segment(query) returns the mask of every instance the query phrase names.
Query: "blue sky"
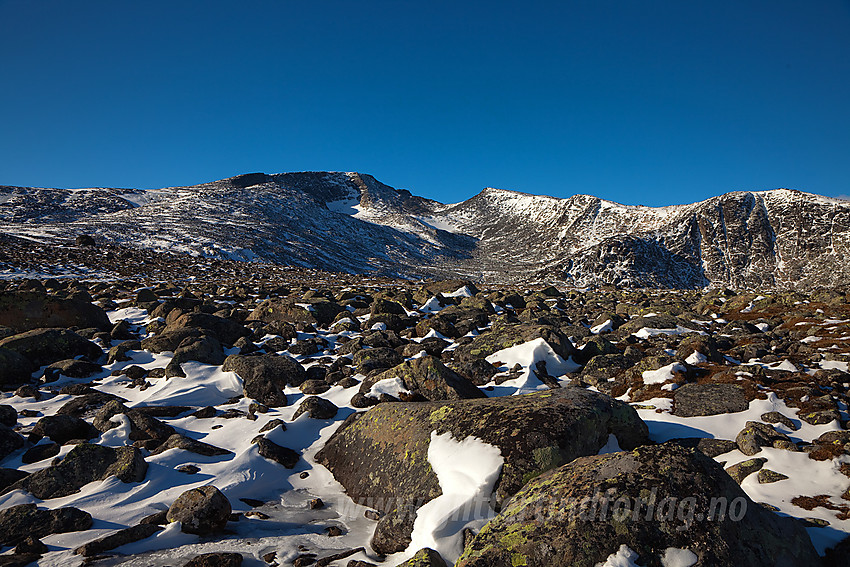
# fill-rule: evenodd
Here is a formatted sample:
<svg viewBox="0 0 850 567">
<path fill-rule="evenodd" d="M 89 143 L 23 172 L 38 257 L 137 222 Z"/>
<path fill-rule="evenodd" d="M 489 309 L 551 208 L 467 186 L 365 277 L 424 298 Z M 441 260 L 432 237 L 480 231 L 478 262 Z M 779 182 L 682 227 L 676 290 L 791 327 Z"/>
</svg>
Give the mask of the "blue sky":
<svg viewBox="0 0 850 567">
<path fill-rule="evenodd" d="M 541 2 L 345 1 L 157 2 L 0 0 L 0 184 L 66 187 L 108 186 L 149 188 L 200 183 L 251 171 L 352 170 L 373 174 L 385 183 L 445 202 L 461 201 L 488 186 L 559 196 L 587 193 L 629 204 L 660 205 L 695 201 L 729 191 L 788 187 L 833 196 L 850 194 L 850 4 L 847 0 L 789 1 L 619 1 Z"/>
</svg>

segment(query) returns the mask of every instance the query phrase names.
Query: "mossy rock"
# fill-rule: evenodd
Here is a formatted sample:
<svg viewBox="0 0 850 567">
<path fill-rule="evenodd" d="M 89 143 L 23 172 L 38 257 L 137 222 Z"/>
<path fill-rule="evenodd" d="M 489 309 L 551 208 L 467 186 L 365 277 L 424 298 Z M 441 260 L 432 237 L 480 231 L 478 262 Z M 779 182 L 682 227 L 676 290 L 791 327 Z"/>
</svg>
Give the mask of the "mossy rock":
<svg viewBox="0 0 850 567">
<path fill-rule="evenodd" d="M 504 500 L 518 491 L 525 483 L 548 470 L 582 456 L 595 454 L 607 443 L 609 434 L 614 434 L 623 448 L 633 448 L 648 441 L 646 426 L 631 406 L 602 394 L 577 387 L 516 396 L 443 402 L 383 403 L 365 413 L 354 414 L 347 419 L 316 456 L 316 460 L 327 467 L 356 502 L 389 513 L 399 508 L 414 509 L 441 494 L 439 483 L 426 458 L 433 430 L 440 434 L 450 431 L 457 440 L 472 436 L 499 448 L 505 460 L 501 475 L 495 487 L 495 501 Z M 412 514 L 407 530 L 412 527 Z"/>
<path fill-rule="evenodd" d="M 641 566 L 660 567 L 665 550 L 671 547 L 690 550 L 698 556 L 700 565 L 717 567 L 731 565 L 800 567 L 819 564 L 819 558 L 806 532 L 796 520 L 779 516 L 753 502 L 716 462 L 699 452 L 674 443 L 640 447 L 632 451 L 582 457 L 530 482 L 477 534 L 458 561 L 456 567 L 591 567 L 603 563 L 624 544 L 638 553 Z"/>
</svg>

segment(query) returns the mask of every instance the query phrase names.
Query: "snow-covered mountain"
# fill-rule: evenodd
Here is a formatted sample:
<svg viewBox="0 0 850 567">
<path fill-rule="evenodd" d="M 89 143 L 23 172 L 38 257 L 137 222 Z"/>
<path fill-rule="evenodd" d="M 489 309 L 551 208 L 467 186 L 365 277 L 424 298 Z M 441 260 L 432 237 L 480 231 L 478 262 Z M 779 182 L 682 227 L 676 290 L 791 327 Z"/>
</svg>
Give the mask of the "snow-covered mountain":
<svg viewBox="0 0 850 567">
<path fill-rule="evenodd" d="M 391 188 L 368 175 L 353 173 L 302 172 L 270 175 L 253 173 L 201 185 L 148 190 L 93 188 L 79 190 L 0 187 L 0 226 L 4 233 L 41 239 L 66 239 L 81 234 L 140 247 L 351 272 L 377 272 L 402 276 L 455 275 L 492 282 L 545 281 L 583 286 L 606 283 L 630 286 L 688 288 L 713 284 L 755 288 L 839 285 L 850 281 L 850 202 L 784 189 L 761 192 L 734 192 L 689 205 L 656 208 L 625 206 L 582 194 L 562 199 L 488 188 L 467 201 L 446 205 Z"/>
</svg>

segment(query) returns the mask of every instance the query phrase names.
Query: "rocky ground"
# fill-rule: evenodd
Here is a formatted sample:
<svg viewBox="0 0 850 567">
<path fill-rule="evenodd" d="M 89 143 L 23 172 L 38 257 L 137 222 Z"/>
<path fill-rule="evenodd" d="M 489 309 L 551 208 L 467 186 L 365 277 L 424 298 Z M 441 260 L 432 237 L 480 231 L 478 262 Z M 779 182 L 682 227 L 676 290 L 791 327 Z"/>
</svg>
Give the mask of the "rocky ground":
<svg viewBox="0 0 850 567">
<path fill-rule="evenodd" d="M 468 281 L 417 282 L 377 279 L 113 248 L 48 248 L 6 238 L 3 249 L 7 280 L 0 283 L 0 565 L 349 565 L 547 566 L 552 565 L 845 565 L 850 558 L 850 434 L 847 430 L 850 347 L 850 305 L 846 288 L 799 292 L 588 290 L 481 288 Z"/>
</svg>

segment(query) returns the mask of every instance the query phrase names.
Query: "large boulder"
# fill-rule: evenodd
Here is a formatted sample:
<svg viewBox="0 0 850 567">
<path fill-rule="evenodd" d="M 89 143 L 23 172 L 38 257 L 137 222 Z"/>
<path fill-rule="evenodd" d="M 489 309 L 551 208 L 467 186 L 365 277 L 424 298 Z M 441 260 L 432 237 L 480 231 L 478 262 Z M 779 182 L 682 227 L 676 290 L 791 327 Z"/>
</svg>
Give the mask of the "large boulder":
<svg viewBox="0 0 850 567">
<path fill-rule="evenodd" d="M 223 348 L 219 340 L 212 336 L 204 335 L 197 337 L 188 337 L 179 344 L 169 365 L 175 365 L 190 361 L 196 361 L 208 364 L 217 365 L 221 365 L 225 359 Z"/>
<path fill-rule="evenodd" d="M 80 391 L 69 392 L 64 390 L 60 393 L 69 393 L 76 396 L 64 404 L 57 411 L 57 415 L 72 415 L 78 417 L 94 417 L 100 408 L 110 401 L 115 400 L 122 402 L 126 400 L 115 395 L 99 391 L 85 386 L 81 393 L 76 393 Z"/>
<path fill-rule="evenodd" d="M 163 529 L 161 526 L 153 524 L 140 524 L 116 532 L 89 542 L 75 549 L 73 553 L 86 557 L 90 557 L 98 555 L 121 546 L 148 538 Z"/>
<path fill-rule="evenodd" d="M 266 323 L 278 322 L 295 323 L 305 323 L 314 324 L 319 322 L 311 311 L 288 300 L 274 298 L 263 301 L 247 318 L 246 321 L 260 321 Z"/>
<path fill-rule="evenodd" d="M 88 440 L 99 436 L 100 432 L 87 422 L 81 418 L 70 415 L 53 415 L 43 417 L 38 420 L 30 432 L 29 439 L 31 442 L 36 443 L 44 437 L 48 437 L 53 441 L 61 445 L 65 444 L 69 441 L 74 440 Z"/>
<path fill-rule="evenodd" d="M 231 506 L 229 500 L 214 486 L 209 485 L 189 490 L 183 493 L 176 499 L 167 512 L 167 520 L 170 522 L 181 521 L 181 531 L 192 534 L 205 535 L 222 531 L 225 527 L 231 512 Z"/>
<path fill-rule="evenodd" d="M 104 353 L 98 345 L 67 329 L 35 329 L 0 340 L 0 347 L 14 351 L 25 357 L 36 366 L 47 365 L 57 361 L 83 356 L 95 362 Z"/>
<path fill-rule="evenodd" d="M 303 366 L 293 359 L 284 355 L 268 354 L 266 355 L 230 355 L 225 360 L 221 370 L 235 372 L 243 381 L 244 395 L 270 407 L 279 407 L 287 405 L 287 400 L 283 390 L 286 386 L 299 386 L 306 380 L 307 376 Z"/>
<path fill-rule="evenodd" d="M 24 446 L 24 439 L 10 427 L 4 424 L 0 424 L 0 459 L 3 459 L 13 452 Z"/>
<path fill-rule="evenodd" d="M 127 407 L 118 400 L 110 400 L 98 411 L 93 422 L 94 427 L 101 432 L 105 432 L 120 425 L 120 421 L 112 419 L 117 415 L 122 414 L 129 418 L 131 430 L 128 438 L 133 441 L 144 440 L 155 440 L 164 442 L 176 433 L 173 427 L 138 409 L 132 409 Z"/>
<path fill-rule="evenodd" d="M 357 351 L 354 355 L 352 361 L 358 372 L 366 374 L 374 370 L 391 368 L 400 364 L 404 361 L 404 357 L 391 347 L 377 347 Z"/>
<path fill-rule="evenodd" d="M 194 328 L 181 328 L 165 332 L 161 332 L 154 336 L 146 338 L 142 340 L 140 346 L 144 349 L 154 353 L 169 352 L 174 352 L 187 338 L 198 338 L 202 336 L 202 330 Z"/>
<path fill-rule="evenodd" d="M 19 333 L 39 328 L 60 327 L 95 328 L 105 331 L 111 330 L 112 325 L 103 309 L 89 302 L 78 299 L 64 299 L 35 292 L 19 292 L 8 291 L 0 293 L 0 325 L 12 328 Z"/>
<path fill-rule="evenodd" d="M 456 348 L 456 358 L 484 358 L 501 350 L 540 338 L 544 339 L 551 347 L 555 353 L 565 359 L 577 352 L 566 335 L 555 327 L 535 324 L 520 323 L 495 325 L 493 329 L 475 337 L 471 343 Z"/>
<path fill-rule="evenodd" d="M 200 329 L 205 334 L 212 335 L 222 343 L 229 345 L 234 343 L 241 337 L 246 336 L 250 336 L 250 331 L 238 323 L 233 320 L 205 313 L 186 313 L 181 315 L 175 320 L 167 324 L 163 331 L 164 333 L 168 333 L 183 329 Z"/>
<path fill-rule="evenodd" d="M 699 452 L 673 443 L 640 447 L 632 451 L 580 458 L 530 482 L 474 538 L 457 563 L 457 567 L 510 567 L 515 565 L 555 567 L 594 567 L 627 546 L 643 565 L 660 566 L 669 548 L 690 551 L 702 566 L 736 565 L 783 567 L 818 565 L 819 559 L 802 525 L 792 518 L 783 518 L 752 501 L 715 461 Z"/>
<path fill-rule="evenodd" d="M 16 351 L 5 348 L 0 348 L 0 389 L 9 390 L 14 389 L 23 384 L 30 382 L 32 372 L 37 368 L 26 357 Z"/>
<path fill-rule="evenodd" d="M 4 546 L 13 546 L 29 537 L 40 538 L 53 534 L 87 530 L 92 526 L 93 521 L 91 515 L 81 510 L 71 507 L 60 508 L 53 510 L 38 509 L 36 504 L 22 504 L 1 510 L 0 513 L 0 543 Z"/>
<path fill-rule="evenodd" d="M 7 487 L 3 492 L 19 489 L 25 490 L 42 500 L 70 495 L 75 493 L 86 484 L 98 480 L 102 480 L 114 475 L 123 482 L 141 482 L 146 477 L 147 465 L 139 450 L 134 447 L 125 447 L 113 448 L 94 444 L 82 443 L 73 448 L 60 463 L 37 471 Z"/>
<path fill-rule="evenodd" d="M 482 398 L 487 396 L 473 384 L 442 364 L 440 360 L 432 356 L 424 356 L 404 362 L 386 371 L 369 377 L 363 380 L 360 387 L 360 393 L 367 394 L 375 384 L 384 380 L 397 380 L 401 382 L 405 390 L 422 395 L 426 399 L 431 401 Z"/>
<path fill-rule="evenodd" d="M 45 369 L 42 381 L 46 383 L 55 381 L 59 379 L 61 375 L 74 378 L 87 378 L 104 370 L 101 365 L 83 360 L 73 359 L 67 359 L 55 362 L 51 364 Z"/>
<path fill-rule="evenodd" d="M 408 544 L 413 515 L 406 512 L 440 495 L 439 482 L 426 459 L 432 431 L 442 434 L 449 431 L 458 440 L 473 436 L 500 449 L 505 462 L 494 492 L 497 499 L 506 499 L 515 493 L 532 478 L 581 456 L 596 454 L 614 434 L 622 447 L 633 448 L 648 441 L 646 426 L 631 406 L 602 394 L 578 388 L 567 388 L 518 396 L 442 402 L 400 403 L 381 404 L 365 413 L 354 414 L 347 419 L 316 456 L 316 460 L 327 467 L 355 501 L 376 508 L 388 514 L 386 525 L 400 535 L 375 550 L 383 553 L 402 550 Z M 408 519 L 399 527 L 390 525 L 401 514 Z M 380 528 L 375 538 L 380 542 Z"/>
<path fill-rule="evenodd" d="M 706 416 L 739 412 L 747 410 L 749 406 L 744 388 L 736 384 L 724 384 L 686 384 L 676 389 L 673 395 L 674 402 L 672 414 L 683 417 Z"/>
</svg>

